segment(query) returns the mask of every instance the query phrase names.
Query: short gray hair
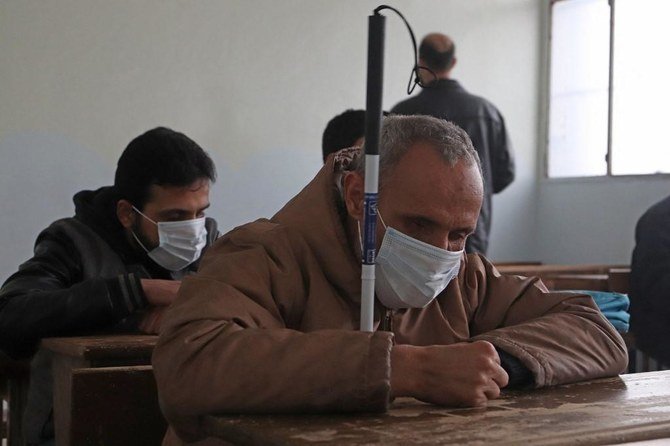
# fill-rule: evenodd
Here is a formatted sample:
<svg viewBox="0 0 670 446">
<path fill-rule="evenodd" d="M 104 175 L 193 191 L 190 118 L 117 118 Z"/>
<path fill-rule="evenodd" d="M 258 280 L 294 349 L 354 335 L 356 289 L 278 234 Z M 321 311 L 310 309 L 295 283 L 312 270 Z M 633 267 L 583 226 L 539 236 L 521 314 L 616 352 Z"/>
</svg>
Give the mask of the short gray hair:
<svg viewBox="0 0 670 446">
<path fill-rule="evenodd" d="M 453 167 L 458 161 L 464 161 L 467 166 L 476 165 L 481 175 L 481 166 L 479 157 L 469 137 L 465 131 L 456 125 L 445 120 L 423 115 L 405 116 L 391 115 L 383 118 L 379 151 L 379 180 L 381 188 L 387 174 L 409 150 L 416 143 L 427 143 L 440 153 L 446 163 Z M 364 174 L 365 162 L 362 151 L 360 155 L 352 163 L 351 170 Z"/>
</svg>

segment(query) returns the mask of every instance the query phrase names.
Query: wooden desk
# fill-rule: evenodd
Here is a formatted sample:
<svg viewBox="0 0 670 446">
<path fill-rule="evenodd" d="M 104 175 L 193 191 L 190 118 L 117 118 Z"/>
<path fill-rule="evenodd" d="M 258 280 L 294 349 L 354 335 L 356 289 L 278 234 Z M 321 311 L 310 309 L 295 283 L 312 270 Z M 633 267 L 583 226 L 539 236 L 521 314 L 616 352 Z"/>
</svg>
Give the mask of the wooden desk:
<svg viewBox="0 0 670 446">
<path fill-rule="evenodd" d="M 546 276 L 541 276 L 542 281 L 549 290 L 581 290 L 604 291 L 611 291 L 609 276 L 606 274 L 562 274 L 564 275 Z"/>
<path fill-rule="evenodd" d="M 612 270 L 625 270 L 629 269 L 629 265 L 597 264 L 577 264 L 573 265 L 553 264 L 503 264 L 495 266 L 500 273 L 507 274 L 512 274 L 530 276 L 562 275 L 567 274 L 607 274 Z"/>
<path fill-rule="evenodd" d="M 56 444 L 63 445 L 95 444 L 116 445 L 138 445 L 159 444 L 165 432 L 166 424 L 160 412 L 151 366 L 151 355 L 157 341 L 157 336 L 141 335 L 110 335 L 62 338 L 49 338 L 42 341 L 41 347 L 53 353 L 54 401 L 54 413 Z"/>
<path fill-rule="evenodd" d="M 150 364 L 152 353 L 157 341 L 158 337 L 153 335 L 103 335 L 101 336 L 67 337 L 59 338 L 47 338 L 42 341 L 41 347 L 52 351 L 58 359 L 63 359 L 74 365 L 86 367 L 98 367 L 120 365 L 143 365 Z"/>
<path fill-rule="evenodd" d="M 586 289 L 602 291 L 613 291 L 624 293 L 629 292 L 629 283 L 630 267 L 623 265 L 592 264 L 572 265 L 558 265 L 544 264 L 536 265 L 512 264 L 496 265 L 499 272 L 503 274 L 509 274 L 525 276 L 535 276 L 540 277 L 549 289 Z"/>
<path fill-rule="evenodd" d="M 203 433 L 239 445 L 299 446 L 321 444 L 354 445 L 568 445 L 599 445 L 651 440 L 670 437 L 670 371 L 635 374 L 531 391 L 509 391 L 483 409 L 448 409 L 425 404 L 412 399 L 398 399 L 387 414 L 266 416 L 205 417 L 203 421 Z"/>
</svg>

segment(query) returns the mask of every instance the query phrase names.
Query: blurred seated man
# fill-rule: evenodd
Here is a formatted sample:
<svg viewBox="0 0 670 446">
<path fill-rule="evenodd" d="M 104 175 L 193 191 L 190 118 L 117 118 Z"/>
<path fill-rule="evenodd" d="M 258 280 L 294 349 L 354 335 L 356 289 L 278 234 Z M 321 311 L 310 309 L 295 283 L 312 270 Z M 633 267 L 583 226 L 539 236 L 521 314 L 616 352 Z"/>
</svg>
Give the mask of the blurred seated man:
<svg viewBox="0 0 670 446">
<path fill-rule="evenodd" d="M 186 278 L 172 307 L 166 313 L 153 361 L 162 408 L 172 428 L 164 444 L 198 441 L 201 416 L 209 414 L 361 412 L 385 412 L 394 397 L 408 396 L 443 406 L 482 406 L 499 396 L 501 388 L 522 386 L 539 387 L 615 375 L 626 369 L 627 355 L 624 342 L 588 296 L 572 293 L 550 293 L 538 279 L 502 275 L 481 255 L 463 253 L 466 239 L 474 230 L 482 201 L 483 185 L 478 157 L 466 132 L 446 121 L 426 116 L 392 116 L 384 119 L 380 147 L 380 193 L 378 202 L 375 333 L 359 332 L 361 268 L 361 233 L 364 193 L 364 159 L 356 147 L 333 155 L 314 179 L 270 220 L 263 219 L 239 227 L 222 237 L 204 258 L 197 276 Z"/>
<path fill-rule="evenodd" d="M 365 134 L 365 110 L 360 110 L 348 109 L 330 120 L 324 130 L 322 138 L 322 149 L 323 161 L 325 164 L 327 156 L 344 148 L 362 145 Z"/>
<path fill-rule="evenodd" d="M 113 185 L 93 191 L 81 191 L 74 196 L 75 216 L 56 221 L 39 234 L 34 249 L 34 256 L 19 267 L 0 289 L 0 347 L 11 356 L 26 359 L 36 352 L 40 339 L 47 337 L 134 331 L 157 332 L 162 310 L 174 300 L 182 278 L 196 270 L 201 253 L 218 236 L 216 221 L 204 216 L 209 204 L 210 183 L 215 180 L 215 166 L 204 150 L 185 135 L 166 128 L 155 128 L 132 140 L 119 159 Z M 50 356 L 39 353 L 32 358 L 28 405 L 25 416 L 25 432 L 29 444 L 52 444 L 54 433 L 52 409 L 53 401 Z"/>
<path fill-rule="evenodd" d="M 637 223 L 635 233 L 636 244 L 632 255 L 630 284 L 631 316 L 631 330 L 635 336 L 635 346 L 665 366 L 670 366 L 670 195 L 654 205 L 644 213 Z"/>
<path fill-rule="evenodd" d="M 362 146 L 365 134 L 365 110 L 357 109 L 348 109 L 330 120 L 324 130 L 322 137 L 322 154 L 324 164 L 329 155 L 342 149 L 357 146 Z M 383 111 L 383 115 L 387 116 L 388 112 Z"/>
</svg>

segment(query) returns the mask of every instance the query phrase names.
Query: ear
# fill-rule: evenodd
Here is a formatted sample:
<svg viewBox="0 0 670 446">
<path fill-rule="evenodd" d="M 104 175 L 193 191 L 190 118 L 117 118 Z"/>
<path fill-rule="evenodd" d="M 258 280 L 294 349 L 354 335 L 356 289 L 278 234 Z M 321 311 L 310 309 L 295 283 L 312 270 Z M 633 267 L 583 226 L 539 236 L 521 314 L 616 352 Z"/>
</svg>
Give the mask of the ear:
<svg viewBox="0 0 670 446">
<path fill-rule="evenodd" d="M 452 61 L 448 70 L 449 71 L 453 70 L 457 62 L 457 58 L 455 57 L 453 57 Z"/>
<path fill-rule="evenodd" d="M 344 199 L 348 214 L 354 219 L 362 222 L 364 213 L 363 211 L 364 199 L 364 179 L 358 172 L 349 172 L 345 174 L 343 184 L 344 182 Z"/>
<path fill-rule="evenodd" d="M 116 214 L 119 221 L 124 228 L 130 228 L 134 224 L 136 216 L 131 203 L 126 200 L 122 199 L 117 202 L 116 210 Z"/>
</svg>

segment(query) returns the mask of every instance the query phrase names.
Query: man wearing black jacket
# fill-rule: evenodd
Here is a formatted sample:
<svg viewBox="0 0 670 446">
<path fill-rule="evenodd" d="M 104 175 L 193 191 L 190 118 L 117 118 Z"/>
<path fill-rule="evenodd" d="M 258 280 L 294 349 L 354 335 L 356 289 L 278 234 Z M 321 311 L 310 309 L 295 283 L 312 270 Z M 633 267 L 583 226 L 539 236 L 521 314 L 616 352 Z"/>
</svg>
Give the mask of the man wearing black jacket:
<svg viewBox="0 0 670 446">
<path fill-rule="evenodd" d="M 19 267 L 0 289 L 0 348 L 15 358 L 31 358 L 31 376 L 25 420 L 25 434 L 29 444 L 53 444 L 53 434 L 51 361 L 48 355 L 36 352 L 40 340 L 45 337 L 136 331 L 157 333 L 162 311 L 174 300 L 182 277 L 196 270 L 199 257 L 218 235 L 216 221 L 203 216 L 209 205 L 209 189 L 216 176 L 214 164 L 205 151 L 185 135 L 166 128 L 155 128 L 132 140 L 119 159 L 113 185 L 93 191 L 81 191 L 74 196 L 75 216 L 56 221 L 39 234 L 34 249 L 34 256 Z"/>
<path fill-rule="evenodd" d="M 670 368 L 670 195 L 652 206 L 641 216 L 636 225 L 635 232 L 636 244 L 632 255 L 630 280 L 631 322 L 631 330 L 635 336 L 636 346 L 659 362 L 662 367 Z"/>
<path fill-rule="evenodd" d="M 485 99 L 468 93 L 457 80 L 451 79 L 451 73 L 456 63 L 454 42 L 447 36 L 439 33 L 432 33 L 423 38 L 419 51 L 419 66 L 426 67 L 419 72 L 422 82 L 426 87 L 417 95 L 397 104 L 390 113 L 409 115 L 421 114 L 434 116 L 453 122 L 465 130 L 471 139 L 481 161 L 484 184 L 484 198 L 475 232 L 467 239 L 466 252 L 486 254 L 489 242 L 488 238 L 491 225 L 491 208 L 492 194 L 502 192 L 514 179 L 515 170 L 511 146 L 507 134 L 503 117 L 494 105 Z"/>
</svg>

